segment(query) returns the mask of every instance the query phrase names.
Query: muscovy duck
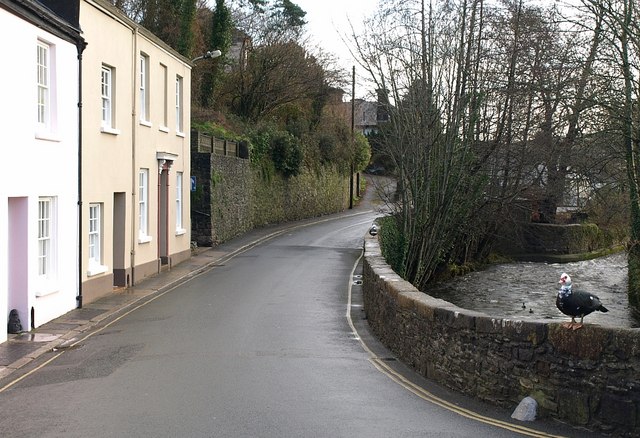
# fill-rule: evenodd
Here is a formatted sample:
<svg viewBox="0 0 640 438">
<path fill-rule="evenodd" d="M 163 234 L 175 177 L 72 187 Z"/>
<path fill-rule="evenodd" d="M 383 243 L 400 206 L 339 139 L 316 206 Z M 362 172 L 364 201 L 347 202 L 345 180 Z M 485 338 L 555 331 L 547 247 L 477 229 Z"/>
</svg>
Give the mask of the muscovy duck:
<svg viewBox="0 0 640 438">
<path fill-rule="evenodd" d="M 576 290 L 572 290 L 572 280 L 568 274 L 563 273 L 560 278 L 561 287 L 557 295 L 556 304 L 557 308 L 563 313 L 571 317 L 571 322 L 563 324 L 564 327 L 576 330 L 583 326 L 583 317 L 595 311 L 608 312 L 607 308 L 603 306 L 599 298 L 595 295 L 584 291 Z M 578 315 L 581 319 L 578 324 L 575 319 Z"/>
</svg>

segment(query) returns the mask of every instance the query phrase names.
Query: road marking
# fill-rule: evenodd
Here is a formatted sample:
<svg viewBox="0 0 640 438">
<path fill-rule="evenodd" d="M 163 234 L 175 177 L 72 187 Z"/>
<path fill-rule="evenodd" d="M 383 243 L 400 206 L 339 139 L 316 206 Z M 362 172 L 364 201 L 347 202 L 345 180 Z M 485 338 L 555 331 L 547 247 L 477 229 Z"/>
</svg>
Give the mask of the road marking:
<svg viewBox="0 0 640 438">
<path fill-rule="evenodd" d="M 549 434 L 521 426 L 491 418 L 457 406 L 438 397 L 410 381 L 387 365 L 381 358 L 377 357 L 361 338 L 354 325 L 351 317 L 352 297 L 352 284 L 351 280 L 348 284 L 348 299 L 346 316 L 353 335 L 353 339 L 358 341 L 369 356 L 369 360 L 375 368 L 395 382 L 422 399 L 436 405 L 470 419 L 531 437 L 548 438 L 562 438 L 561 436 Z M 303 228 L 312 224 L 326 222 L 338 218 L 326 218 L 309 223 L 299 225 L 271 233 L 243 246 L 213 262 L 204 269 L 191 276 L 187 275 L 177 281 L 174 285 L 139 304 L 120 315 L 109 322 L 69 345 L 69 347 L 73 347 L 101 332 L 130 314 L 172 291 L 176 288 L 200 276 L 214 268 L 214 264 L 219 264 L 221 260 L 228 261 L 245 252 L 269 240 L 293 229 Z M 62 350 L 35 368 L 8 383 L 0 389 L 1 393 L 43 368 L 64 354 L 68 350 Z M 355 270 L 363 256 L 363 251 L 352 268 L 350 278 L 353 278 Z M 356 216 L 364 213 L 355 213 L 344 217 Z"/>
<path fill-rule="evenodd" d="M 542 438 L 564 438 L 559 435 L 554 435 L 526 427 L 485 416 L 471 410 L 460 407 L 437 396 L 418 385 L 412 382 L 387 364 L 384 360 L 378 357 L 366 344 L 359 334 L 355 326 L 351 317 L 352 301 L 352 291 L 353 281 L 348 281 L 348 293 L 346 317 L 349 325 L 352 331 L 353 339 L 357 339 L 363 348 L 369 356 L 369 360 L 376 369 L 407 390 L 422 399 L 449 411 L 473 420 L 496 427 L 518 433 L 527 436 Z M 361 252 L 352 269 L 350 276 L 351 279 L 365 252 Z"/>
<path fill-rule="evenodd" d="M 23 375 L 6 384 L 4 387 L 0 388 L 0 394 L 6 390 L 32 374 L 45 366 L 56 359 L 64 353 L 64 351 L 60 351 L 60 352 L 40 365 L 34 369 Z"/>
<path fill-rule="evenodd" d="M 71 348 L 76 346 L 82 342 L 99 333 L 130 314 L 190 281 L 208 272 L 214 268 L 259 245 L 290 231 L 329 221 L 353 217 L 371 213 L 366 211 L 316 219 L 306 223 L 289 226 L 260 237 L 213 261 L 205 265 L 198 270 L 193 271 L 174 281 L 173 285 L 161 292 L 156 292 L 156 295 L 142 297 L 138 300 L 128 305 L 131 306 L 136 305 L 106 324 L 89 333 L 85 336 L 68 345 L 67 349 L 59 351 L 55 355 L 33 369 L 9 382 L 0 389 L 0 394 L 38 371 L 58 358 Z M 139 300 L 145 300 L 141 304 L 135 305 Z"/>
<path fill-rule="evenodd" d="M 350 228 L 358 227 L 364 224 L 370 224 L 374 221 L 370 220 L 364 220 L 366 221 L 362 221 L 351 224 L 335 230 L 332 230 L 331 233 L 335 234 L 341 232 Z M 350 217 L 361 214 L 365 214 L 363 213 L 356 213 L 349 216 Z"/>
</svg>

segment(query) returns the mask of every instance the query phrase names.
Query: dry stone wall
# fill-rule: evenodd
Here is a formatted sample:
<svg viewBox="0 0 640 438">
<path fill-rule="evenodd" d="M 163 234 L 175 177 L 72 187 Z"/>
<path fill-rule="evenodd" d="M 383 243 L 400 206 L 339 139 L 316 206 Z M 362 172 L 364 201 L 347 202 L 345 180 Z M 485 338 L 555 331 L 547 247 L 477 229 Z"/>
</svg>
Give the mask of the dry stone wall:
<svg viewBox="0 0 640 438">
<path fill-rule="evenodd" d="M 372 330 L 398 357 L 423 375 L 448 387 L 496 405 L 513 410 L 523 397 L 532 396 L 539 404 L 539 415 L 553 417 L 572 424 L 620 436 L 640 436 L 640 329 L 616 329 L 587 324 L 584 328 L 574 331 L 547 321 L 525 321 L 493 317 L 482 313 L 465 310 L 420 292 L 393 272 L 382 257 L 377 238 L 366 236 L 365 241 L 363 288 L 366 315 Z"/>
</svg>

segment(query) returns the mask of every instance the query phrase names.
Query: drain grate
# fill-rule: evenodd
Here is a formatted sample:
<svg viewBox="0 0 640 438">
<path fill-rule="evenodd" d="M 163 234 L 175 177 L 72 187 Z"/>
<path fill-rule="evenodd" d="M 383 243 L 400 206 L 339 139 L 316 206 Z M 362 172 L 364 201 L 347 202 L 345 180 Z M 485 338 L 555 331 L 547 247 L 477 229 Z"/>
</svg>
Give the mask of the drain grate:
<svg viewBox="0 0 640 438">
<path fill-rule="evenodd" d="M 83 345 L 75 342 L 79 342 L 77 338 L 71 338 L 73 339 L 69 339 L 54 347 L 53 347 L 51 351 L 55 352 L 59 351 L 63 351 L 74 350 L 79 348 Z"/>
<path fill-rule="evenodd" d="M 69 351 L 75 350 L 81 348 L 83 344 L 70 345 L 66 345 L 62 344 L 51 349 L 52 352 Z"/>
</svg>

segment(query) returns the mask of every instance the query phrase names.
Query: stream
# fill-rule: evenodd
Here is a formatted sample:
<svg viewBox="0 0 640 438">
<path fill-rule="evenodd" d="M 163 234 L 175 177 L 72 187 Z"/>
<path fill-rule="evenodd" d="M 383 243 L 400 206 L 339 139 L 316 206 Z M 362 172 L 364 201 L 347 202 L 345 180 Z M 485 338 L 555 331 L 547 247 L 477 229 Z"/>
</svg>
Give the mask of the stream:
<svg viewBox="0 0 640 438">
<path fill-rule="evenodd" d="M 629 307 L 627 292 L 627 257 L 625 251 L 611 255 L 591 260 L 568 263 L 553 263 L 519 262 L 493 265 L 480 271 L 473 272 L 453 280 L 432 286 L 427 292 L 431 296 L 446 300 L 462 308 L 478 311 L 492 316 L 526 320 L 538 320 L 545 319 L 570 321 L 570 317 L 564 315 L 556 308 L 555 299 L 560 286 L 558 282 L 563 271 L 571 276 L 574 290 L 583 290 L 597 295 L 609 312 L 594 312 L 584 318 L 585 324 L 596 324 L 604 326 L 634 328 L 640 327 L 640 312 Z"/>
</svg>

